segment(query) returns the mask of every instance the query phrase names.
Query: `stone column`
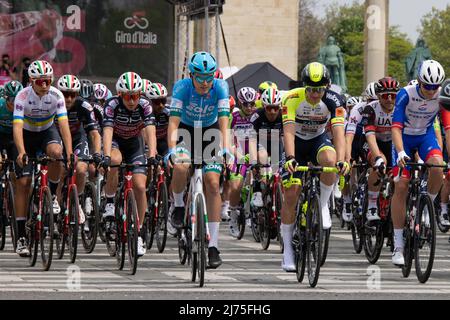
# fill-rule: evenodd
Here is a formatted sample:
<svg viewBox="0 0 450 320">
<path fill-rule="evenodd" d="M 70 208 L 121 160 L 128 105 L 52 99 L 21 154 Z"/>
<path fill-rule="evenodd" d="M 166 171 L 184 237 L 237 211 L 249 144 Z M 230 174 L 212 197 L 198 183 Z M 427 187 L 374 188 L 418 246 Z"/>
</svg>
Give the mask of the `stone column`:
<svg viewBox="0 0 450 320">
<path fill-rule="evenodd" d="M 377 80 L 387 75 L 388 49 L 389 12 L 389 0 L 366 0 L 365 5 L 366 12 L 365 17 L 365 44 L 364 67 L 364 79 L 365 87 L 369 82 Z"/>
</svg>

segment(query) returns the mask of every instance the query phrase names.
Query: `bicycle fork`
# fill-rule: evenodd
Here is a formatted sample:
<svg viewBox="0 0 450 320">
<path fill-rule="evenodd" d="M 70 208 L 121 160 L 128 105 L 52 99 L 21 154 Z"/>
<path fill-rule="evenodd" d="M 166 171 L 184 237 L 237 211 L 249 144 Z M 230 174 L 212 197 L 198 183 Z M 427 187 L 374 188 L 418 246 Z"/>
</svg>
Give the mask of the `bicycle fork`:
<svg viewBox="0 0 450 320">
<path fill-rule="evenodd" d="M 193 244 L 196 240 L 197 230 L 196 205 L 197 197 L 201 197 L 201 201 L 203 202 L 204 214 L 204 222 L 206 235 L 206 239 L 209 243 L 210 237 L 208 223 L 208 219 L 206 207 L 206 203 L 205 198 L 203 194 L 203 188 L 202 169 L 195 169 L 194 175 L 191 179 L 191 186 L 193 186 L 193 196 L 191 199 L 190 217 L 191 221 L 192 231 L 191 235 Z M 192 246 L 193 253 L 197 253 L 197 246 Z"/>
</svg>

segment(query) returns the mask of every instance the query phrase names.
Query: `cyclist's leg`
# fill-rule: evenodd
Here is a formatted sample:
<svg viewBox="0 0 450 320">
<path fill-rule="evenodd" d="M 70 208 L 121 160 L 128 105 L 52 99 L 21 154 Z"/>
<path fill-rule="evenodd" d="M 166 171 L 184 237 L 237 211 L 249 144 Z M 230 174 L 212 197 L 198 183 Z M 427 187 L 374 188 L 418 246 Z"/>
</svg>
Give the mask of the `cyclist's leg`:
<svg viewBox="0 0 450 320">
<path fill-rule="evenodd" d="M 320 177 L 320 195 L 319 199 L 321 208 L 322 216 L 322 223 L 324 229 L 329 229 L 332 223 L 328 205 L 329 200 L 333 190 L 336 179 L 336 174 L 332 173 L 322 173 Z M 336 154 L 335 150 L 330 141 L 325 135 L 321 135 L 323 136 L 317 138 L 315 145 L 316 162 L 321 166 L 328 167 L 335 167 L 336 161 Z"/>
<path fill-rule="evenodd" d="M 443 157 L 442 152 L 437 142 L 434 131 L 431 131 L 423 137 L 422 143 L 419 146 L 419 155 L 427 164 L 434 165 L 443 165 Z M 429 171 L 427 189 L 432 201 L 434 201 L 442 185 L 443 181 L 443 168 L 430 168 Z"/>
<path fill-rule="evenodd" d="M 105 216 L 114 216 L 114 200 L 117 189 L 118 183 L 118 168 L 110 168 L 107 176 L 105 188 L 106 201 Z M 122 153 L 120 152 L 118 143 L 114 139 L 112 143 L 111 156 L 111 165 L 117 165 L 121 164 L 122 160 Z"/>
<path fill-rule="evenodd" d="M 86 181 L 86 174 L 88 170 L 88 163 L 83 161 L 78 161 L 76 169 L 77 173 L 76 178 L 76 182 L 79 195 L 83 194 Z M 74 150 L 74 154 L 81 158 L 85 159 L 89 158 L 89 150 L 88 143 L 87 139 L 82 137 L 77 141 L 73 141 Z"/>
<path fill-rule="evenodd" d="M 51 127 L 43 132 L 43 138 L 41 148 L 43 151 L 44 149 L 47 156 L 57 159 L 61 159 L 63 156 L 63 151 L 61 138 L 57 129 L 54 124 Z M 62 171 L 63 165 L 60 161 L 50 162 L 48 166 L 49 170 L 48 173 L 49 187 L 53 197 L 55 199 L 58 186 Z M 57 201 L 54 201 L 54 207 L 55 213 L 59 213 L 59 208 L 57 208 Z"/>
<path fill-rule="evenodd" d="M 237 237 L 239 233 L 238 223 L 238 219 L 240 211 L 241 197 L 241 190 L 243 186 L 243 177 L 238 172 L 234 172 L 230 174 L 229 186 L 230 198 L 230 214 L 229 229 L 230 233 L 233 237 Z M 237 169 L 236 164 L 234 169 Z"/>
</svg>

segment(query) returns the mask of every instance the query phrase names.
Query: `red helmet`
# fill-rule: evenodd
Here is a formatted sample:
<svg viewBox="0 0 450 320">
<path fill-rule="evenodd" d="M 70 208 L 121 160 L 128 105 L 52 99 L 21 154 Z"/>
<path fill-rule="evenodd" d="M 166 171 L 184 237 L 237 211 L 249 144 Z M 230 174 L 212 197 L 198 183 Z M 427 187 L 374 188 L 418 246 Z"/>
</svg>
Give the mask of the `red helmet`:
<svg viewBox="0 0 450 320">
<path fill-rule="evenodd" d="M 219 70 L 221 69 L 217 69 L 214 76 L 216 79 L 223 79 L 223 75 L 221 71 Z"/>
<path fill-rule="evenodd" d="M 391 92 L 395 92 L 399 91 L 399 83 L 395 78 L 391 77 L 384 77 L 379 80 L 376 84 L 376 93 Z"/>
</svg>

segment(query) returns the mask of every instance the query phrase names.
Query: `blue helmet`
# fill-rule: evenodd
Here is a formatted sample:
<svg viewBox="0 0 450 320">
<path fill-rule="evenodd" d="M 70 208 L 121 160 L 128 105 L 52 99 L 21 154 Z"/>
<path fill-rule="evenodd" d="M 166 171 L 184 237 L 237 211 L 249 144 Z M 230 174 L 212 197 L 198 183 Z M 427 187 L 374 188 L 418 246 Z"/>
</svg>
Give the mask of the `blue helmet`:
<svg viewBox="0 0 450 320">
<path fill-rule="evenodd" d="M 189 65 L 189 69 L 191 73 L 204 74 L 214 73 L 216 71 L 217 67 L 216 59 L 209 53 L 207 52 L 197 52 L 195 53 L 194 53 L 190 60 Z"/>
</svg>

